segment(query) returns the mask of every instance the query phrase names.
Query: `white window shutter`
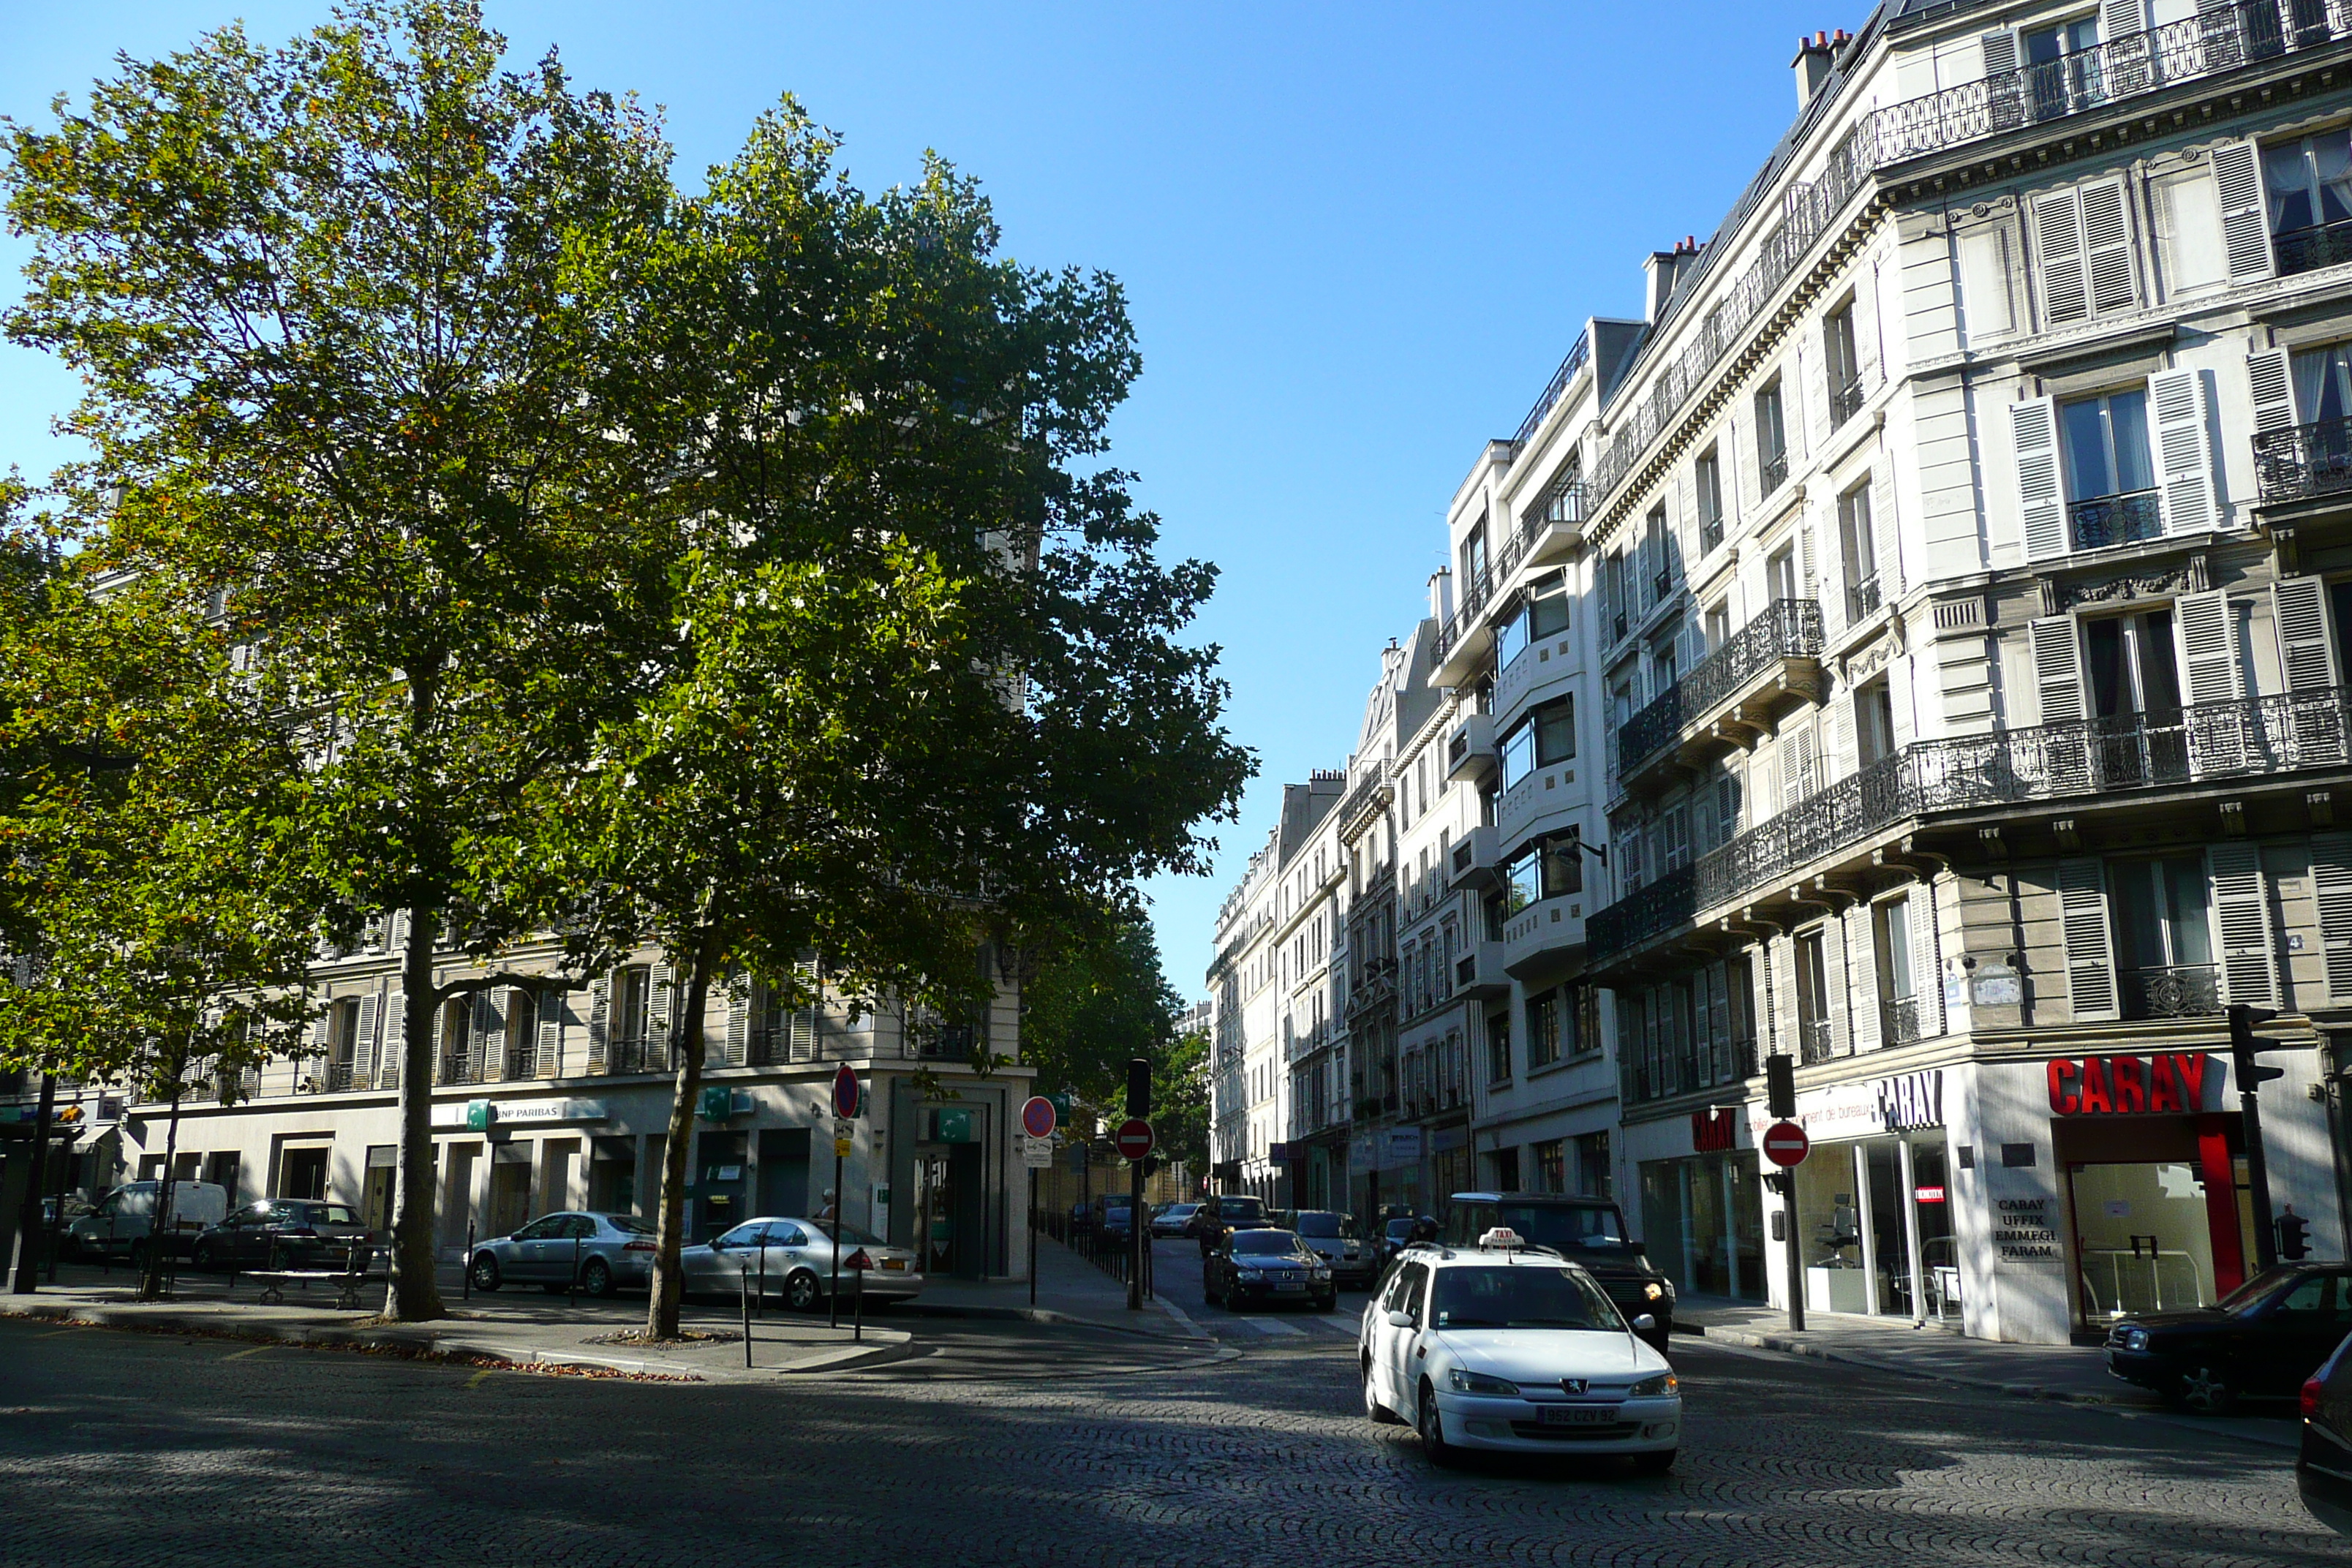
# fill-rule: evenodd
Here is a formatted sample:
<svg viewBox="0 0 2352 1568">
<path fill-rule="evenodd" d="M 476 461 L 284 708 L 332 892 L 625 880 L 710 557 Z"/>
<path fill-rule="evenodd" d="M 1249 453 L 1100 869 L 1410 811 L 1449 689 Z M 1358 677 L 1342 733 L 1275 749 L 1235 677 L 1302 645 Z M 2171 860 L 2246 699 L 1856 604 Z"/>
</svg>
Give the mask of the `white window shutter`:
<svg viewBox="0 0 2352 1568">
<path fill-rule="evenodd" d="M 565 1002 L 563 994 L 551 990 L 540 994 L 533 1072 L 536 1079 L 551 1079 L 561 1076 L 562 1016 Z"/>
<path fill-rule="evenodd" d="M 373 1084 L 378 1051 L 376 1026 L 381 1005 L 378 994 L 370 993 L 362 996 L 354 1038 L 350 1042 L 351 1077 L 347 1088 L 364 1089 Z"/>
<path fill-rule="evenodd" d="M 749 1040 L 753 999 L 757 984 L 746 975 L 731 978 L 728 990 L 728 1017 L 725 1038 L 724 1059 L 727 1066 L 739 1067 L 747 1065 L 750 1059 Z"/>
<path fill-rule="evenodd" d="M 587 1023 L 587 1072 L 592 1075 L 603 1075 L 610 1070 L 610 1053 L 609 1049 L 612 979 L 611 975 L 599 975 L 589 986 L 589 1016 Z"/>
<path fill-rule="evenodd" d="M 1888 605 L 1900 596 L 1905 580 L 1900 563 L 1900 534 L 1896 510 L 1895 465 L 1890 455 L 1882 454 L 1873 462 L 1870 492 L 1874 566 L 1880 587 L 1880 603 Z"/>
<path fill-rule="evenodd" d="M 2005 29 L 1981 35 L 1979 40 L 1987 91 L 1993 128 L 1997 131 L 2014 128 L 2022 121 L 2022 100 L 2017 74 L 2017 51 L 2016 34 Z"/>
<path fill-rule="evenodd" d="M 2252 142 L 2235 140 L 2214 148 L 2212 161 L 2219 194 L 2222 235 L 2231 282 L 2260 280 L 2273 276 L 2273 265 L 2259 161 Z"/>
<path fill-rule="evenodd" d="M 1802 800 L 1804 793 L 1801 773 L 1801 753 L 1799 739 L 1804 721 L 1801 719 L 1780 729 L 1777 738 L 1780 787 L 1779 809 L 1785 812 Z"/>
<path fill-rule="evenodd" d="M 1818 601 L 1821 597 L 1818 588 L 1812 531 L 1808 521 L 1801 521 L 1796 531 L 1800 583 L 1802 597 Z"/>
<path fill-rule="evenodd" d="M 1910 967 L 1918 1037 L 1923 1039 L 1937 1037 L 1945 1032 L 1939 945 L 1932 884 L 1923 882 L 1915 886 L 1906 898 L 1910 954 Z"/>
<path fill-rule="evenodd" d="M 2013 402 L 2009 407 L 2018 484 L 2021 531 L 2027 560 L 2034 562 L 2061 558 L 2068 552 L 2069 542 L 2064 503 L 2060 480 L 2054 399 L 2046 397 Z"/>
<path fill-rule="evenodd" d="M 1708 1079 L 1717 1083 L 1737 1077 L 1730 1037 L 1730 1017 L 1727 965 L 1719 960 L 1709 965 L 1706 973 L 1708 998 L 1706 1010 Z"/>
<path fill-rule="evenodd" d="M 2231 1004 L 2275 1008 L 2279 999 L 2266 888 L 2258 847 L 2248 841 L 2233 841 L 2208 846 L 2225 1002 Z"/>
<path fill-rule="evenodd" d="M 2339 1003 L 2352 1002 L 2352 834 L 2315 835 L 2312 843 L 2314 885 L 2328 995 Z"/>
<path fill-rule="evenodd" d="M 379 1054 L 377 1082 L 380 1089 L 397 1089 L 400 1086 L 406 1051 L 407 999 L 404 991 L 395 990 L 390 993 L 384 1008 L 382 1047 Z"/>
<path fill-rule="evenodd" d="M 2061 859 L 2057 876 L 2063 937 L 2073 1016 L 2078 1022 L 2116 1018 L 2118 1011 L 2103 865 L 2096 858 Z"/>
<path fill-rule="evenodd" d="M 311 1021 L 308 1035 L 308 1054 L 313 1058 L 324 1058 L 328 1054 L 330 1046 L 333 1005 L 330 999 L 320 1014 Z"/>
<path fill-rule="evenodd" d="M 2273 584 L 2273 616 L 2288 691 L 2299 693 L 2329 690 L 2338 684 L 2338 661 L 2335 630 L 2329 618 L 2326 586 L 2317 575 L 2281 579 Z"/>
<path fill-rule="evenodd" d="M 1832 779 L 1846 778 L 1859 771 L 1853 693 L 1848 687 L 1831 700 L 1827 710 L 1829 734 L 1829 763 L 1827 776 Z"/>
<path fill-rule="evenodd" d="M 806 994 L 808 1005 L 794 1011 L 792 1021 L 791 1058 L 796 1062 L 814 1061 L 816 1058 L 823 981 L 819 961 L 813 956 L 795 961 L 795 975 Z"/>
<path fill-rule="evenodd" d="M 471 1082 L 496 1082 L 503 1077 L 505 1029 L 505 1018 L 493 992 L 486 990 L 476 994 L 474 1053 L 470 1062 Z"/>
<path fill-rule="evenodd" d="M 656 963 L 652 969 L 648 991 L 647 1026 L 645 1062 L 659 1065 L 655 1070 L 666 1070 L 672 1065 L 673 1016 L 675 1009 L 674 971 L 667 963 Z"/>
<path fill-rule="evenodd" d="M 2134 247 L 2124 186 L 2120 178 L 2089 183 L 2079 189 L 2084 243 L 2084 254 L 2091 313 L 2105 314 L 2129 310 L 2137 301 L 2134 281 Z"/>
<path fill-rule="evenodd" d="M 2166 534 L 2211 531 L 2220 523 L 2209 437 L 2210 400 L 2200 371 L 2188 369 L 2159 372 L 2149 377 L 2158 485 Z"/>
<path fill-rule="evenodd" d="M 2112 97 L 2144 91 L 2153 81 L 2144 0 L 2102 0 L 2099 24 L 2105 91 Z"/>
<path fill-rule="evenodd" d="M 2188 701 L 2192 706 L 2238 701 L 2242 695 L 2241 667 L 2231 635 L 2231 618 L 2226 590 L 2183 595 L 2175 602 L 2175 622 Z"/>
<path fill-rule="evenodd" d="M 1871 905 L 1860 902 L 1844 912 L 1839 921 L 1845 954 L 1843 991 L 1851 1016 L 1851 1050 L 1856 1053 L 1874 1051 L 1882 1045 L 1880 1001 Z"/>
<path fill-rule="evenodd" d="M 2081 201 L 2077 190 L 2071 188 L 2038 195 L 2030 199 L 2034 250 L 2046 325 L 2058 325 L 2088 318 L 2091 310 L 2081 228 Z"/>
<path fill-rule="evenodd" d="M 2247 362 L 2249 385 L 2256 434 L 2292 429 L 2297 424 L 2293 397 L 2289 354 L 2284 350 L 2265 350 L 2249 355 Z"/>
<path fill-rule="evenodd" d="M 2078 628 L 2073 617 L 2064 616 L 2032 620 L 2028 628 L 2039 698 L 2041 725 L 2066 727 L 2046 735 L 2042 747 L 2050 787 L 2058 793 L 2080 793 L 2091 786 L 2090 750 L 2084 722 L 2087 710 L 2084 691 Z"/>
</svg>

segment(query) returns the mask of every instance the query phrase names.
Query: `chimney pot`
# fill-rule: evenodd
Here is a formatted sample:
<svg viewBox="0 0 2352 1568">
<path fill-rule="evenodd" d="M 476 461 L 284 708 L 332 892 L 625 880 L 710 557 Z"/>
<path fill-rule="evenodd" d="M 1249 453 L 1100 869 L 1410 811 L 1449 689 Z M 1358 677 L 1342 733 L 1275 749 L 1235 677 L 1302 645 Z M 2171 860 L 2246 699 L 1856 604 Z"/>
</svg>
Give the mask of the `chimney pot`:
<svg viewBox="0 0 2352 1568">
<path fill-rule="evenodd" d="M 1807 106 L 1828 79 L 1836 56 L 1831 46 L 1826 30 L 1817 30 L 1811 39 L 1801 37 L 1798 52 L 1792 63 L 1800 112 Z"/>
</svg>

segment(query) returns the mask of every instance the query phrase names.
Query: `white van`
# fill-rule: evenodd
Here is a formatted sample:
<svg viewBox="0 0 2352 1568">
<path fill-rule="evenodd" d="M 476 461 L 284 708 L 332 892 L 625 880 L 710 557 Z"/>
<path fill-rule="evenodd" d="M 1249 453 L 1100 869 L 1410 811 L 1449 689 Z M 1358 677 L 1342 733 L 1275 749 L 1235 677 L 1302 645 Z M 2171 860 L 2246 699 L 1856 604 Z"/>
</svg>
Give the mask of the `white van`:
<svg viewBox="0 0 2352 1568">
<path fill-rule="evenodd" d="M 144 1258 L 162 1182 L 150 1179 L 123 1184 L 110 1191 L 90 1212 L 75 1220 L 67 1232 L 66 1251 L 70 1255 L 92 1258 L 111 1255 Z M 222 1221 L 228 1212 L 228 1194 L 220 1184 L 184 1179 L 173 1183 L 170 1217 L 165 1226 L 173 1253 L 184 1253 L 197 1233 Z"/>
</svg>

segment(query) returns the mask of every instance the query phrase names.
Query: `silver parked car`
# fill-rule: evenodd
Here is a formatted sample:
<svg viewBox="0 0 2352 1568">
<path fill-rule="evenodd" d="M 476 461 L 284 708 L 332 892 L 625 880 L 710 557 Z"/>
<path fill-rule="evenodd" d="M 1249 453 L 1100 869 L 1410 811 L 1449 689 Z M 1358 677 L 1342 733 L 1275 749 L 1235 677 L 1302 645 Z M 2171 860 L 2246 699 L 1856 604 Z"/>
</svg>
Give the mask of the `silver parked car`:
<svg viewBox="0 0 2352 1568">
<path fill-rule="evenodd" d="M 824 1303 L 833 1278 L 835 1244 L 830 1237 L 835 1222 L 772 1216 L 748 1220 L 709 1242 L 681 1249 L 685 1288 L 691 1292 L 732 1295 L 741 1292 L 745 1272 L 751 1274 L 755 1288 L 780 1294 L 793 1310 L 812 1310 Z M 863 1289 L 869 1300 L 906 1300 L 917 1296 L 924 1285 L 919 1258 L 912 1248 L 892 1247 L 857 1226 L 842 1224 L 841 1288 L 845 1298 L 856 1289 L 846 1258 L 862 1249 L 875 1266 L 866 1272 Z"/>
<path fill-rule="evenodd" d="M 552 1292 L 572 1288 L 576 1267 L 579 1291 L 593 1297 L 604 1297 L 622 1286 L 648 1287 L 656 1247 L 655 1226 L 630 1214 L 574 1212 L 555 1213 L 532 1221 L 510 1236 L 478 1242 L 467 1262 L 472 1287 L 488 1292 L 506 1283 L 535 1283 Z"/>
</svg>

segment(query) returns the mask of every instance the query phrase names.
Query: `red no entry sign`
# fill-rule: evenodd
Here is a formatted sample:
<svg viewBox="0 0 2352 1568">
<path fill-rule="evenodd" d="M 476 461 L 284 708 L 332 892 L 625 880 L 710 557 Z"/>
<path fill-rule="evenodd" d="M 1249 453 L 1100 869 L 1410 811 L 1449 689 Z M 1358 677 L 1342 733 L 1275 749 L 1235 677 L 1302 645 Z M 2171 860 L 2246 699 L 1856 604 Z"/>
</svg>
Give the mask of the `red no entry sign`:
<svg viewBox="0 0 2352 1568">
<path fill-rule="evenodd" d="M 1797 1166 L 1806 1159 L 1810 1149 L 1810 1140 L 1803 1129 L 1791 1121 L 1780 1121 L 1767 1130 L 1761 1141 L 1761 1147 L 1766 1158 L 1777 1165 L 1786 1168 Z"/>
<path fill-rule="evenodd" d="M 1139 1161 L 1149 1156 L 1155 1147 L 1155 1134 L 1150 1123 L 1142 1119 L 1129 1119 L 1121 1123 L 1114 1134 L 1114 1146 L 1120 1156 L 1130 1161 Z"/>
<path fill-rule="evenodd" d="M 1052 1136 L 1057 1125 L 1057 1112 L 1053 1101 L 1041 1096 L 1029 1098 L 1022 1107 L 1021 1121 L 1024 1131 L 1030 1138 L 1042 1139 Z"/>
</svg>

